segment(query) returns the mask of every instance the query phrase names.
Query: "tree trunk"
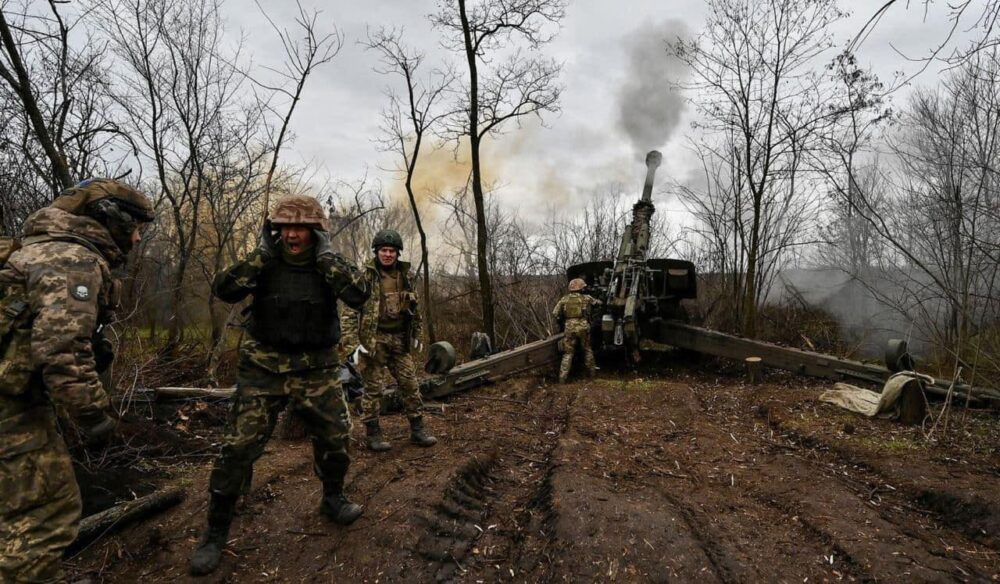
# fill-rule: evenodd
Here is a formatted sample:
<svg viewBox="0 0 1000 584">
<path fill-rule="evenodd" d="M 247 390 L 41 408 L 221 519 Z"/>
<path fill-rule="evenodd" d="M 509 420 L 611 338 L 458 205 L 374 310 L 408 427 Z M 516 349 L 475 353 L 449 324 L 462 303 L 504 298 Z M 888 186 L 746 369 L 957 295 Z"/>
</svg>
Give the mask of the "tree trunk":
<svg viewBox="0 0 1000 584">
<path fill-rule="evenodd" d="M 74 183 L 67 163 L 63 154 L 53 140 L 43 118 L 31 89 L 30 79 L 21 59 L 17 44 L 12 35 L 8 24 L 2 10 L 0 10 L 0 37 L 14 71 L 16 79 L 0 64 L 0 74 L 8 83 L 17 94 L 24 108 L 25 114 L 32 127 L 35 137 L 42 147 L 52 166 L 53 177 L 58 184 L 54 185 L 56 191 L 72 187 Z"/>
<path fill-rule="evenodd" d="M 744 283 L 743 310 L 743 320 L 742 335 L 753 338 L 756 334 L 757 302 L 757 288 L 760 239 L 759 235 L 760 227 L 760 196 L 754 195 L 754 213 L 747 259 L 746 279 Z"/>
<path fill-rule="evenodd" d="M 459 9 L 470 75 L 469 128 L 470 150 L 472 169 L 472 188 L 476 211 L 477 239 L 477 260 L 478 278 L 482 308 L 484 332 L 490 337 L 492 345 L 496 347 L 494 311 L 493 299 L 487 251 L 488 237 L 487 222 L 482 181 L 480 158 L 478 76 L 475 49 L 473 43 L 464 0 L 458 0 Z"/>
</svg>

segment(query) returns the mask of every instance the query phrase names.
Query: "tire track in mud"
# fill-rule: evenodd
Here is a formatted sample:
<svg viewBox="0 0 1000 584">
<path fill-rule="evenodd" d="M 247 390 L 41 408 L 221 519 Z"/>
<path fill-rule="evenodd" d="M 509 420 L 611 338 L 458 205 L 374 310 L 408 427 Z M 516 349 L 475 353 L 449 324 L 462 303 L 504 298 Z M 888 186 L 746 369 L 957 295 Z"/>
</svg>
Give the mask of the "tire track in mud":
<svg viewBox="0 0 1000 584">
<path fill-rule="evenodd" d="M 418 521 L 420 532 L 414 548 L 421 557 L 430 562 L 434 580 L 444 582 L 507 579 L 540 582 L 548 579 L 545 569 L 551 540 L 545 537 L 552 519 L 551 493 L 552 453 L 565 427 L 570 404 L 575 396 L 559 388 L 533 386 L 522 396 L 525 410 L 517 409 L 504 413 L 510 422 L 511 434 L 496 436 L 488 443 L 490 450 L 485 457 L 473 459 L 457 472 L 444 488 L 431 513 L 424 514 Z M 524 424 L 531 424 L 534 428 L 524 429 Z"/>
<path fill-rule="evenodd" d="M 988 502 L 975 497 L 969 497 L 944 490 L 920 486 L 893 474 L 891 470 L 885 470 L 852 457 L 851 453 L 835 445 L 811 436 L 806 436 L 779 420 L 768 418 L 768 426 L 784 438 L 795 443 L 803 450 L 810 452 L 818 460 L 851 468 L 864 477 L 859 481 L 849 481 L 843 475 L 834 474 L 835 478 L 856 491 L 858 495 L 873 499 L 876 494 L 892 502 L 898 507 L 906 505 L 916 512 L 922 512 L 934 517 L 939 523 L 973 541 L 996 551 L 1000 551 L 1000 507 L 994 502 Z M 892 522 L 893 518 L 886 516 L 885 519 Z"/>
<path fill-rule="evenodd" d="M 763 462 L 756 451 L 756 444 L 748 442 L 733 423 L 715 419 L 702 396 L 688 387 L 679 385 L 664 390 L 668 395 L 664 404 L 670 407 L 669 421 L 677 426 L 688 439 L 687 443 L 671 445 L 668 455 L 674 457 L 679 470 L 682 460 L 687 479 L 683 491 L 663 481 L 659 482 L 663 495 L 684 518 L 693 538 L 711 562 L 716 577 L 722 582 L 775 581 L 840 578 L 865 579 L 865 572 L 848 561 L 840 562 L 835 568 L 822 562 L 831 546 L 830 540 L 811 530 L 783 510 L 749 495 Z M 779 482 L 786 477 L 771 477 Z"/>
<path fill-rule="evenodd" d="M 417 522 L 426 528 L 416 544 L 416 551 L 420 556 L 433 563 L 436 581 L 450 581 L 458 571 L 466 569 L 463 564 L 483 529 L 480 525 L 488 518 L 491 511 L 489 501 L 493 496 L 491 472 L 497 464 L 496 456 L 492 456 L 485 460 L 474 459 L 463 468 L 448 482 L 441 501 L 436 504 L 432 511 L 419 516 Z"/>
<path fill-rule="evenodd" d="M 836 558 L 840 572 L 865 581 L 956 581 L 989 580 L 995 568 L 973 556 L 963 556 L 949 551 L 952 547 L 942 539 L 939 527 L 929 523 L 904 490 L 883 487 L 898 482 L 871 465 L 813 437 L 799 434 L 774 420 L 766 408 L 753 408 L 758 418 L 767 418 L 762 427 L 743 418 L 741 423 L 728 425 L 746 441 L 752 441 L 759 451 L 758 480 L 746 491 L 750 497 L 782 514 L 831 549 L 831 565 Z M 708 417 L 731 422 L 734 418 L 726 418 L 726 413 L 699 397 L 699 403 Z M 964 538 L 956 532 L 952 541 L 957 547 Z M 884 498 L 874 500 L 879 488 L 883 488 Z M 765 437 L 765 433 L 777 434 L 778 441 Z M 746 410 L 745 403 L 735 407 Z"/>
</svg>

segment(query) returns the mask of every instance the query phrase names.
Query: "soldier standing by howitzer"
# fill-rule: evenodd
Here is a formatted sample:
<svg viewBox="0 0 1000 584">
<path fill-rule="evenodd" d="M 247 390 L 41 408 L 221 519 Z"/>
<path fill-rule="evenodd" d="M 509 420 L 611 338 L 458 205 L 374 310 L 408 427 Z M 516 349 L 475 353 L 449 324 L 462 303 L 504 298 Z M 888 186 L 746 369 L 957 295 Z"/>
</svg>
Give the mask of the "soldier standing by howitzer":
<svg viewBox="0 0 1000 584">
<path fill-rule="evenodd" d="M 391 446 L 383 437 L 379 423 L 385 386 L 383 368 L 395 378 L 411 428 L 410 441 L 420 446 L 431 447 L 438 441 L 425 431 L 421 414 L 422 402 L 416 379 L 416 372 L 410 350 L 421 346 L 422 322 L 409 272 L 410 264 L 399 260 L 403 245 L 401 236 L 395 230 L 382 230 L 373 238 L 372 247 L 375 257 L 365 265 L 364 273 L 366 281 L 373 291 L 369 300 L 359 312 L 346 314 L 344 320 L 345 335 L 354 337 L 358 343 L 355 353 L 367 382 L 367 392 L 362 398 L 362 414 L 366 429 L 368 448 L 376 452 L 389 450 Z"/>
<path fill-rule="evenodd" d="M 140 227 L 154 219 L 153 206 L 143 194 L 126 185 L 110 179 L 90 179 L 61 193 L 52 204 L 29 216 L 24 225 L 22 247 L 4 260 L 5 251 L 0 249 L 0 582 L 62 582 L 62 553 L 76 539 L 82 504 L 66 444 L 57 431 L 56 410 L 75 418 L 86 445 L 100 444 L 114 431 L 115 422 L 108 414 L 109 398 L 98 375 L 114 360 L 111 345 L 102 332 L 103 326 L 111 322 L 120 287 L 110 271 L 124 264 L 129 250 L 140 240 Z"/>
<path fill-rule="evenodd" d="M 348 447 L 351 422 L 339 375 L 339 361 L 336 349 L 340 336 L 337 300 L 359 309 L 369 297 L 369 287 L 357 268 L 332 250 L 324 212 L 314 197 L 289 196 L 278 202 L 261 235 L 258 247 L 245 259 L 216 276 L 213 293 L 225 302 L 236 303 L 252 294 L 247 336 L 241 345 L 236 392 L 225 430 L 222 448 L 211 473 L 208 527 L 191 559 L 190 568 L 193 575 L 206 575 L 217 568 L 234 514 L 237 499 L 251 477 L 253 463 L 261 456 L 281 411 L 290 403 L 293 413 L 301 418 L 314 446 L 314 470 L 324 485 L 320 511 L 338 524 L 349 525 L 361 515 L 363 507 L 349 501 L 344 494 L 344 482 L 350 462 Z M 275 241 L 271 227 L 279 230 L 279 239 Z"/>
<path fill-rule="evenodd" d="M 568 286 L 569 293 L 559 300 L 553 311 L 553 315 L 558 322 L 563 322 L 564 337 L 562 343 L 563 355 L 560 366 L 559 379 L 560 383 L 566 383 L 571 369 L 575 351 L 577 347 L 581 348 L 584 356 L 584 363 L 591 378 L 596 374 L 596 365 L 594 355 L 591 347 L 590 328 L 593 307 L 602 305 L 601 301 L 591 296 L 582 293 L 586 286 L 585 281 L 579 277 L 571 281 Z"/>
</svg>

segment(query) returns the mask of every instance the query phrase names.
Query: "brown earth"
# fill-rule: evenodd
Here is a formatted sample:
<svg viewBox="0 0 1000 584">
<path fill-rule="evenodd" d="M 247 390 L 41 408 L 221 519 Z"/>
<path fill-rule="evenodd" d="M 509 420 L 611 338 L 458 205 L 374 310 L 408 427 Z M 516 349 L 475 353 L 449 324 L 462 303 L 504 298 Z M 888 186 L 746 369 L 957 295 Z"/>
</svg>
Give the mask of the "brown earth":
<svg viewBox="0 0 1000 584">
<path fill-rule="evenodd" d="M 796 582 L 831 581 L 936 582 L 1000 580 L 1000 426 L 994 413 L 951 411 L 947 432 L 941 424 L 930 441 L 925 430 L 861 418 L 815 400 L 823 385 L 792 377 L 773 377 L 759 386 L 747 386 L 738 378 L 683 370 L 657 374 L 627 373 L 555 387 L 541 378 L 521 379 L 456 397 L 426 418 L 441 442 L 430 450 L 408 445 L 404 418 L 390 415 L 384 422 L 395 448 L 379 456 L 357 448 L 348 494 L 367 509 L 350 529 L 332 525 L 316 514 L 320 485 L 312 474 L 309 443 L 273 440 L 255 470 L 254 486 L 243 502 L 222 565 L 208 582 L 577 582 L 600 581 Z M 170 482 L 188 484 L 190 496 L 179 508 L 89 546 L 67 563 L 74 577 L 103 582 L 185 582 L 187 561 L 204 521 L 208 460 L 173 469 Z"/>
</svg>

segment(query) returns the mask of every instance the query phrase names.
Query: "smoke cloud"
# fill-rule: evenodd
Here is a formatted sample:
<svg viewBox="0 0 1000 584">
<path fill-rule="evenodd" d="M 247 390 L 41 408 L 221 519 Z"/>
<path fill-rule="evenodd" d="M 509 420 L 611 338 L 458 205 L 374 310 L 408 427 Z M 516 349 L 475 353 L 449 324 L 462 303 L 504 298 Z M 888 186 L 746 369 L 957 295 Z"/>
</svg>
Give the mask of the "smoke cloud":
<svg viewBox="0 0 1000 584">
<path fill-rule="evenodd" d="M 647 23 L 635 30 L 626 40 L 628 55 L 626 67 L 627 78 L 619 94 L 619 127 L 629 139 L 637 155 L 642 156 L 648 151 L 665 145 L 679 123 L 684 107 L 684 101 L 679 88 L 672 86 L 686 77 L 687 70 L 684 64 L 667 53 L 666 43 L 688 37 L 688 29 L 681 21 L 669 20 L 658 24 Z"/>
</svg>

